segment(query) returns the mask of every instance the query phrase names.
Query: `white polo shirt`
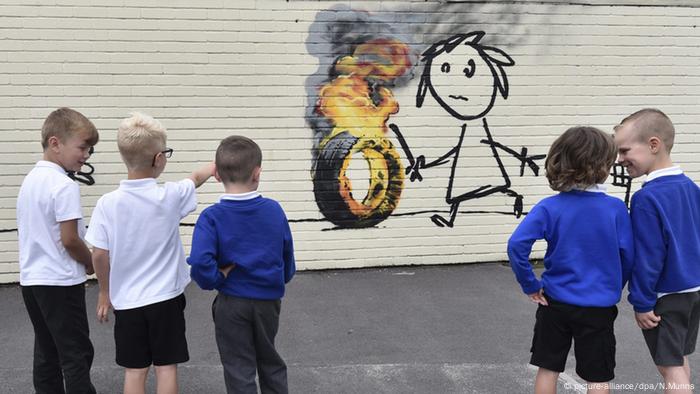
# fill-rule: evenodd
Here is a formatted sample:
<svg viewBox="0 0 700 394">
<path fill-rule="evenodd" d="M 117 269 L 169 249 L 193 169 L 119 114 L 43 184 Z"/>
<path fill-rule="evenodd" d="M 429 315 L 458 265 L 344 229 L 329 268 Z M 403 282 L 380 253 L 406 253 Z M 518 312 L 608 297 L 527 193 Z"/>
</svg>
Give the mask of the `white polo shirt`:
<svg viewBox="0 0 700 394">
<path fill-rule="evenodd" d="M 70 256 L 63 245 L 60 235 L 60 222 L 78 219 L 78 232 L 81 239 L 85 234 L 85 226 L 83 221 L 80 200 L 80 192 L 78 184 L 68 177 L 64 169 L 56 163 L 42 160 L 38 162 L 23 180 L 18 196 L 16 214 L 18 227 L 20 282 L 22 286 L 44 285 L 55 286 L 70 286 L 82 283 L 86 280 L 85 267 Z"/>
<path fill-rule="evenodd" d="M 171 299 L 181 294 L 190 281 L 189 272 L 179 232 L 179 224 L 181 219 L 197 208 L 195 185 L 189 178 L 179 182 L 168 182 L 159 187 L 155 178 L 134 180 L 122 180 L 118 189 L 104 195 L 98 200 L 91 219 L 86 238 L 93 246 L 109 251 L 110 261 L 109 287 L 111 303 L 116 310 L 131 309 Z"/>
</svg>

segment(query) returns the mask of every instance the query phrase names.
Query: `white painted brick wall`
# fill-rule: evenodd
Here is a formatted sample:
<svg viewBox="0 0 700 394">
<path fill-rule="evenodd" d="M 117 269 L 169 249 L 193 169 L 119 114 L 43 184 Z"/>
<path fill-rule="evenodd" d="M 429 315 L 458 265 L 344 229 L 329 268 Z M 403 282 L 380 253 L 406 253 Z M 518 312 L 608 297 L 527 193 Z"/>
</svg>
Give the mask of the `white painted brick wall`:
<svg viewBox="0 0 700 394">
<path fill-rule="evenodd" d="M 693 1 L 592 0 L 588 1 L 522 1 L 509 3 L 422 1 L 348 1 L 338 2 L 263 0 L 236 1 L 76 0 L 0 0 L 0 231 L 0 283 L 18 281 L 15 199 L 23 176 L 41 156 L 38 132 L 46 115 L 58 106 L 71 106 L 92 119 L 102 134 L 91 162 L 97 168 L 95 185 L 82 187 L 84 214 L 88 219 L 98 196 L 115 188 L 125 171 L 115 147 L 117 122 L 135 109 L 159 118 L 169 130 L 169 144 L 175 151 L 162 180 L 175 180 L 185 177 L 193 168 L 211 159 L 219 140 L 231 134 L 243 134 L 259 141 L 265 157 L 261 192 L 280 201 L 292 223 L 299 269 L 361 267 L 378 265 L 459 263 L 506 260 L 505 241 L 520 219 L 492 212 L 511 211 L 513 199 L 499 194 L 464 202 L 459 210 L 487 213 L 459 213 L 453 228 L 437 228 L 424 211 L 447 210 L 444 199 L 450 168 L 423 169 L 423 182 L 406 182 L 395 214 L 371 229 L 339 230 L 322 216 L 315 201 L 311 176 L 313 130 L 305 120 L 310 95 L 315 95 L 333 60 L 320 33 L 332 23 L 362 14 L 403 38 L 418 53 L 453 34 L 484 30 L 482 43 L 506 51 L 517 63 L 507 69 L 510 91 L 507 101 L 498 97 L 487 118 L 494 139 L 516 150 L 526 145 L 530 154 L 544 154 L 555 137 L 571 125 L 586 124 L 608 130 L 626 115 L 642 107 L 659 107 L 673 119 L 678 130 L 674 159 L 695 179 L 700 181 L 700 28 L 700 7 Z M 422 108 L 416 108 L 415 98 L 422 67 L 419 63 L 413 79 L 393 90 L 401 109 L 388 120 L 400 126 L 414 153 L 435 159 L 454 147 L 462 122 L 450 116 L 428 96 Z M 500 173 L 492 158 L 476 145 L 463 147 L 458 183 L 475 187 Z M 543 175 L 518 177 L 518 161 L 503 158 L 515 190 L 524 195 L 525 210 L 551 192 Z M 216 200 L 223 188 L 211 181 L 200 189 L 198 211 L 183 221 L 194 224 L 199 211 Z M 192 227 L 181 227 L 184 244 L 189 248 Z M 406 156 L 390 133 L 405 166 Z M 623 197 L 622 188 L 610 187 L 613 194 Z M 480 123 L 471 121 L 468 130 L 477 130 Z M 368 183 L 358 176 L 352 180 L 358 185 Z M 536 256 L 541 256 L 543 245 L 538 243 Z"/>
</svg>

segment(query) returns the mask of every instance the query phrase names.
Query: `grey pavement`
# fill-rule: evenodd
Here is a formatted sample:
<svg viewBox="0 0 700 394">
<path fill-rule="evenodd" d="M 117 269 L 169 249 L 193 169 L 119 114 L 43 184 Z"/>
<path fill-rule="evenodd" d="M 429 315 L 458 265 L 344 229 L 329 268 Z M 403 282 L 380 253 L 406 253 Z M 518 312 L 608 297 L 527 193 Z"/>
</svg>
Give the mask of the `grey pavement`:
<svg viewBox="0 0 700 394">
<path fill-rule="evenodd" d="M 283 303 L 277 345 L 289 368 L 290 393 L 531 393 L 536 369 L 528 365 L 530 344 L 536 306 L 523 296 L 507 264 L 487 264 L 388 268 L 299 272 L 288 287 Z M 214 339 L 210 308 L 214 293 L 202 291 L 192 284 L 187 289 L 187 331 L 191 360 L 179 367 L 181 393 L 224 393 L 223 376 Z M 31 372 L 33 332 L 17 285 L 0 286 L 0 334 L 0 393 L 32 393 Z M 616 326 L 617 344 L 617 366 L 614 393 L 660 393 L 660 378 L 649 356 L 629 305 L 622 300 Z M 87 296 L 92 338 L 96 353 L 92 372 L 94 383 L 100 393 L 117 393 L 121 392 L 122 370 L 114 363 L 113 322 L 99 325 L 94 316 L 97 288 L 95 282 L 89 282 Z M 574 370 L 575 364 L 571 351 L 565 373 L 560 375 L 559 393 L 585 393 Z M 700 357 L 697 353 L 690 356 L 695 386 L 699 385 Z M 155 392 L 152 373 L 149 379 L 149 392 Z"/>
</svg>

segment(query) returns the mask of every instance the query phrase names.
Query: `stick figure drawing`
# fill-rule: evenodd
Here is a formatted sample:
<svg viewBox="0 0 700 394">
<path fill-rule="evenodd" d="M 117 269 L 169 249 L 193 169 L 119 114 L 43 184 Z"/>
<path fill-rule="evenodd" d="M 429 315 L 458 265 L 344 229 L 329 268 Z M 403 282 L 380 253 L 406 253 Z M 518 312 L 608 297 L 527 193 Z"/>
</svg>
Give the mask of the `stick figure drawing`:
<svg viewBox="0 0 700 394">
<path fill-rule="evenodd" d="M 416 107 L 422 107 L 428 93 L 451 116 L 463 122 L 456 145 L 445 154 L 427 163 L 424 155 L 414 156 L 405 138 L 396 124 L 389 124 L 390 128 L 396 135 L 409 163 L 405 171 L 412 182 L 424 179 L 420 170 L 452 163 L 445 199 L 450 208 L 447 218 L 435 213 L 430 219 L 439 227 L 453 227 L 460 204 L 464 201 L 481 198 L 498 193 L 514 198 L 512 214 L 519 218 L 523 212 L 523 196 L 511 188 L 511 181 L 501 158 L 502 154 L 510 155 L 520 162 L 520 176 L 524 176 L 525 166 L 529 167 L 535 175 L 539 175 L 539 167 L 536 161 L 543 159 L 545 155 L 528 156 L 528 150 L 523 146 L 518 152 L 494 140 L 485 117 L 493 107 L 498 94 L 507 100 L 509 86 L 505 68 L 515 64 L 514 60 L 502 50 L 479 44 L 485 33 L 480 30 L 466 34 L 457 34 L 436 43 L 423 52 L 421 60 L 425 63 L 416 98 Z M 455 187 L 455 179 L 463 179 L 470 174 L 457 174 L 458 170 L 465 172 L 464 166 L 458 167 L 462 147 L 472 148 L 476 145 L 485 148 L 493 158 L 500 171 L 499 177 L 484 180 L 489 183 L 474 187 Z M 481 130 L 469 121 L 480 120 Z M 478 128 L 473 132 L 467 133 L 468 126 Z"/>
</svg>

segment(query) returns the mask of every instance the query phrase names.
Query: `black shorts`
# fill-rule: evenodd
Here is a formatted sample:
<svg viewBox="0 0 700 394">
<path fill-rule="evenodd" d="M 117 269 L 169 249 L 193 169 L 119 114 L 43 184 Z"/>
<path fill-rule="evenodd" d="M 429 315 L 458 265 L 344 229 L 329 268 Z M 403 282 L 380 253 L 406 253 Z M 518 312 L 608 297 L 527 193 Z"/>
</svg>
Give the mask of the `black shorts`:
<svg viewBox="0 0 700 394">
<path fill-rule="evenodd" d="M 146 368 L 152 364 L 158 366 L 177 364 L 188 361 L 189 357 L 185 333 L 185 324 L 184 311 L 186 304 L 185 296 L 182 294 L 172 299 L 137 308 L 124 310 L 115 310 L 115 323 L 114 332 L 116 348 L 116 364 L 126 368 Z"/>
<path fill-rule="evenodd" d="M 614 378 L 616 340 L 614 334 L 614 322 L 618 313 L 616 306 L 606 307 L 583 307 L 562 303 L 547 297 L 549 306 L 538 306 L 531 350 L 532 354 L 530 363 L 536 366 L 558 372 L 564 371 L 572 339 L 574 340 L 574 349 L 576 361 L 576 372 L 580 377 L 588 382 L 608 382 Z"/>
<path fill-rule="evenodd" d="M 659 366 L 682 366 L 684 362 L 683 357 L 694 352 L 698 335 L 698 330 L 700 323 L 700 292 L 669 294 L 659 298 L 654 309 L 655 315 L 662 317 L 658 327 L 648 330 L 641 330 L 655 364 Z"/>
</svg>

